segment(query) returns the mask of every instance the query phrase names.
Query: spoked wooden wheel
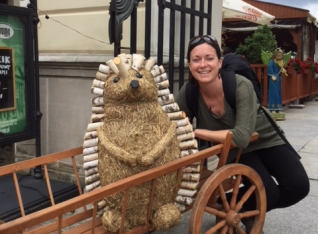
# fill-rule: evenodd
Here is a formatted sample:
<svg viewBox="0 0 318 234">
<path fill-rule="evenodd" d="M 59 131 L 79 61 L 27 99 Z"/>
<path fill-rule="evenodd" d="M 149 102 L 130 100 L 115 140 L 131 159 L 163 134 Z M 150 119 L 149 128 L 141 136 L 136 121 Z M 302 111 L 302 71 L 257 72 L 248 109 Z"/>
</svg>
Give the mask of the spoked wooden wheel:
<svg viewBox="0 0 318 234">
<path fill-rule="evenodd" d="M 254 218 L 253 228 L 252 226 L 251 234 L 259 234 L 261 231 L 264 224 L 266 209 L 266 196 L 263 184 L 257 173 L 250 167 L 240 164 L 230 164 L 222 167 L 215 172 L 209 177 L 200 190 L 193 206 L 189 227 L 189 234 L 197 234 L 201 233 L 201 229 L 204 212 L 215 215 L 220 221 L 217 223 L 204 234 L 211 234 L 219 232 L 222 234 L 235 234 L 237 232 L 241 234 L 247 233 L 241 227 L 240 222 L 242 218 Z M 238 202 L 237 196 L 242 179 L 242 177 L 248 178 L 252 185 Z M 251 211 L 245 212 L 240 210 L 248 198 L 255 193 L 256 201 L 256 209 Z M 218 209 L 216 206 L 210 207 L 208 205 L 211 200 L 211 195 L 215 195 L 212 197 L 220 196 L 222 203 L 222 209 Z M 232 197 L 229 203 L 227 202 L 225 193 L 229 189 L 227 185 L 230 183 L 232 184 Z M 229 178 L 233 178 L 231 183 L 229 182 Z M 212 220 L 211 223 L 215 221 Z"/>
</svg>

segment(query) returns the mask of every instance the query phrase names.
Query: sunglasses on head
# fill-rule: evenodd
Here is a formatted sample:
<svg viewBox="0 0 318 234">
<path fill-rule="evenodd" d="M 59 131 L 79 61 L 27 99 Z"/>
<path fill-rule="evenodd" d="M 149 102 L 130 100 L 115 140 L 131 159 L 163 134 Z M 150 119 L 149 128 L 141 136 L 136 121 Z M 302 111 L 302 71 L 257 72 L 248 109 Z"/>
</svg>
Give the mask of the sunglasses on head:
<svg viewBox="0 0 318 234">
<path fill-rule="evenodd" d="M 189 45 L 190 46 L 194 45 L 202 40 L 205 40 L 203 41 L 208 42 L 217 43 L 217 41 L 215 37 L 210 35 L 203 35 L 205 36 L 200 36 L 196 37 L 193 39 L 192 40 Z"/>
</svg>

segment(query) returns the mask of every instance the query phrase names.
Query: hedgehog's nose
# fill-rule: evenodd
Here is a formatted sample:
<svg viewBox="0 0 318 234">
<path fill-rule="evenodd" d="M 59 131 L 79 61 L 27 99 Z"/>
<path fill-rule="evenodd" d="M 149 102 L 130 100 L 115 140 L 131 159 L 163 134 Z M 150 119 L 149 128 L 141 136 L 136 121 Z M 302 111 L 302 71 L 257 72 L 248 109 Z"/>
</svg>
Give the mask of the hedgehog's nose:
<svg viewBox="0 0 318 234">
<path fill-rule="evenodd" d="M 130 85 L 133 89 L 137 89 L 139 86 L 139 82 L 136 80 L 132 80 L 134 81 L 131 81 Z"/>
</svg>

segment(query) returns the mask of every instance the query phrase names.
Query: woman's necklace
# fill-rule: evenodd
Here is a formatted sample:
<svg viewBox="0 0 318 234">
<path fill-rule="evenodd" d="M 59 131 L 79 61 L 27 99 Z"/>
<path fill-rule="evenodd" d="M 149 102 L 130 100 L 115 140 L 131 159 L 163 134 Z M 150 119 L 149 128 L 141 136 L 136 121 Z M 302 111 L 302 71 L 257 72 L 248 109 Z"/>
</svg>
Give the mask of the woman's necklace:
<svg viewBox="0 0 318 234">
<path fill-rule="evenodd" d="M 213 113 L 214 115 L 219 117 L 222 116 L 224 110 L 223 107 L 223 102 L 220 100 L 218 100 L 224 97 L 221 95 L 212 99 L 207 97 L 207 96 L 202 95 L 203 100 L 207 107 L 208 107 L 209 111 Z"/>
</svg>

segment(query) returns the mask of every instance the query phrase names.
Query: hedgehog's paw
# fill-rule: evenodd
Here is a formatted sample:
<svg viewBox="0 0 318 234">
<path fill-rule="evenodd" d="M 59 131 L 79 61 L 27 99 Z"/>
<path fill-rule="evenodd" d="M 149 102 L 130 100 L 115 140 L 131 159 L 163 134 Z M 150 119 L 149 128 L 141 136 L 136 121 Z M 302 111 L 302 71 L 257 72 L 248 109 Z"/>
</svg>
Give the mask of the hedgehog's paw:
<svg viewBox="0 0 318 234">
<path fill-rule="evenodd" d="M 172 203 L 169 203 L 162 206 L 156 210 L 153 216 L 152 221 L 156 230 L 165 230 L 170 228 L 178 224 L 179 224 L 181 216 L 180 210 L 179 210 L 177 206 Z"/>
<path fill-rule="evenodd" d="M 150 157 L 146 155 L 147 156 L 144 156 L 141 158 L 139 163 L 143 166 L 149 166 L 153 164 L 154 162 L 154 158 L 152 157 Z"/>
<path fill-rule="evenodd" d="M 108 231 L 106 232 L 114 233 L 118 233 L 120 229 L 121 220 L 122 214 L 117 210 L 108 210 L 104 212 L 102 218 L 103 227 Z M 125 218 L 124 223 L 124 231 L 126 231 L 130 229 L 130 227 L 129 223 Z"/>
</svg>

